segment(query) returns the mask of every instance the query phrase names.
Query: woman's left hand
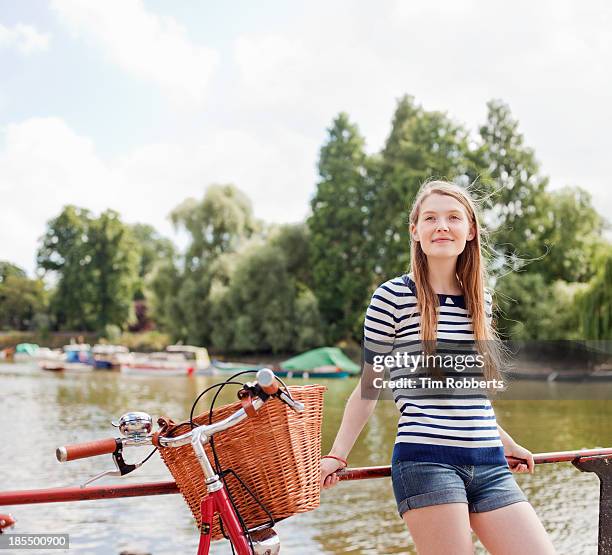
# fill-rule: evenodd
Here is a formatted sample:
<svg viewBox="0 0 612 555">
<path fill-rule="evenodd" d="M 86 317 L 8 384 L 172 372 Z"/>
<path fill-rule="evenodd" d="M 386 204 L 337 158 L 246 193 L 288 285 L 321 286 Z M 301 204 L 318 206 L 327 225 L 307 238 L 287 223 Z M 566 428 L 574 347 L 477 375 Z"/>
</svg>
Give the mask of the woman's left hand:
<svg viewBox="0 0 612 555">
<path fill-rule="evenodd" d="M 509 466 L 511 471 L 515 473 L 531 473 L 533 474 L 535 467 L 533 456 L 531 452 L 518 444 L 514 443 L 513 445 L 504 449 L 505 456 L 513 457 L 516 459 L 522 459 L 519 461 L 508 461 Z"/>
</svg>

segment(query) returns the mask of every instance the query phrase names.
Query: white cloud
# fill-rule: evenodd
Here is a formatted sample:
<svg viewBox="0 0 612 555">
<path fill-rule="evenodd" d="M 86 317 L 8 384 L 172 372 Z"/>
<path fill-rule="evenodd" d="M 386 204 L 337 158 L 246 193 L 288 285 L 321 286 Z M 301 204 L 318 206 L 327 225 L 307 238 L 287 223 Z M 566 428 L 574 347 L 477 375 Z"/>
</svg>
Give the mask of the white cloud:
<svg viewBox="0 0 612 555">
<path fill-rule="evenodd" d="M 280 132 L 276 137 L 282 144 L 278 145 L 267 137 L 255 136 L 244 130 L 218 130 L 188 144 L 156 144 L 144 145 L 116 159 L 103 160 L 90 139 L 77 134 L 60 118 L 34 118 L 7 126 L 3 131 L 4 145 L 0 150 L 0 198 L 5 199 L 3 216 L 0 220 L 0 259 L 7 259 L 33 272 L 39 237 L 44 233 L 46 222 L 57 215 L 65 204 L 73 204 L 98 213 L 108 208 L 116 209 L 127 222 L 150 223 L 163 233 L 177 239 L 167 217 L 170 211 L 187 197 L 201 198 L 207 185 L 214 183 L 235 183 L 253 200 L 255 215 L 267 221 L 285 222 L 303 220 L 308 207 L 308 192 L 315 176 L 311 164 L 316 145 L 305 142 L 303 137 Z"/>
<path fill-rule="evenodd" d="M 234 45 L 234 58 L 240 74 L 240 103 L 252 110 L 264 111 L 269 120 L 293 129 L 318 128 L 320 142 L 325 137 L 322 131 L 340 110 L 347 111 L 366 137 L 370 152 L 380 149 L 388 133 L 395 100 L 407 92 L 428 109 L 443 110 L 475 131 L 485 118 L 487 100 L 498 97 L 508 102 L 529 146 L 533 147 L 553 188 L 569 184 L 580 185 L 590 190 L 602 214 L 612 213 L 612 197 L 607 194 L 609 129 L 612 122 L 612 106 L 607 99 L 612 89 L 612 40 L 609 31 L 612 20 L 612 6 L 602 0 L 585 3 L 567 0 L 532 3 L 524 0 L 509 4 L 448 0 L 429 4 L 401 1 L 377 3 L 339 1 L 334 3 L 314 2 L 298 25 L 285 32 L 252 32 L 238 37 Z"/>
<path fill-rule="evenodd" d="M 101 46 L 107 58 L 128 73 L 157 84 L 177 103 L 190 102 L 199 103 L 204 99 L 213 71 L 218 61 L 218 55 L 214 50 L 191 42 L 184 27 L 173 18 L 157 15 L 147 10 L 141 0 L 106 0 L 102 2 L 85 2 L 78 0 L 52 0 L 52 6 L 62 22 L 77 36 L 90 40 Z"/>
<path fill-rule="evenodd" d="M 23 54 L 27 55 L 37 52 L 45 51 L 49 48 L 50 34 L 40 32 L 33 26 L 20 23 L 11 28 L 0 24 L 0 48 L 5 47 L 14 47 Z"/>
</svg>

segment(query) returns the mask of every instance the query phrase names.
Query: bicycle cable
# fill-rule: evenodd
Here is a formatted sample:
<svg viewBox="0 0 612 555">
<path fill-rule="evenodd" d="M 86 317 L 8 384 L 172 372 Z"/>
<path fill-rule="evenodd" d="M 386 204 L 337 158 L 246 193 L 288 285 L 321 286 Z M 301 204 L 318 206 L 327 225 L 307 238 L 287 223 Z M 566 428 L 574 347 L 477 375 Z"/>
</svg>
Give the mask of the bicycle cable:
<svg viewBox="0 0 612 555">
<path fill-rule="evenodd" d="M 193 415 L 197 404 L 204 395 L 213 389 L 218 388 L 216 393 L 212 401 L 209 413 L 209 424 L 212 424 L 212 411 L 217 398 L 225 386 L 230 385 L 237 385 L 244 386 L 245 384 L 241 382 L 233 381 L 238 376 L 249 373 L 256 373 L 258 370 L 247 370 L 236 373 L 229 377 L 223 382 L 211 385 L 200 393 L 195 400 L 192 405 L 190 413 L 189 421 L 191 429 L 196 427 L 193 421 Z M 223 470 L 220 466 L 214 445 L 214 441 L 212 437 L 209 440 L 215 461 L 215 470 L 219 475 L 226 487 L 228 493 L 228 497 L 238 517 L 239 522 L 243 532 L 248 540 L 252 551 L 254 552 L 254 547 L 245 523 L 237 508 L 223 475 Z M 221 531 L 224 537 L 228 539 L 223 527 L 221 519 L 219 520 Z M 234 549 L 230 542 L 232 549 L 232 553 L 234 553 Z"/>
<path fill-rule="evenodd" d="M 240 484 L 264 511 L 270 519 L 270 523 L 266 527 L 273 527 L 275 523 L 275 519 L 267 508 L 257 496 L 244 482 L 233 469 L 223 469 L 220 462 L 214 443 L 214 439 L 212 436 L 209 441 L 215 464 L 215 470 L 225 485 L 229 500 L 238 518 L 241 528 L 248 541 L 251 549 L 254 554 L 254 546 L 247 525 L 239 511 L 236 503 L 232 495 L 225 476 L 230 473 L 237 479 Z M 193 420 L 193 415 L 197 404 L 204 395 L 213 389 L 218 388 L 211 402 L 208 421 L 209 425 L 212 424 L 212 417 L 215 404 L 218 397 L 225 386 L 230 385 L 239 385 L 244 386 L 245 384 L 241 382 L 233 381 L 236 377 L 246 374 L 258 373 L 258 370 L 246 370 L 234 374 L 224 381 L 210 386 L 200 393 L 194 402 L 191 409 L 189 422 L 192 429 L 195 427 Z M 282 384 L 284 392 L 291 398 L 288 388 L 284 381 L 278 377 L 275 378 Z M 225 532 L 221 519 L 219 519 L 220 526 L 222 534 L 226 539 L 229 539 Z M 234 548 L 230 541 L 231 550 L 234 555 Z"/>
<path fill-rule="evenodd" d="M 231 376 L 227 381 L 214 384 L 210 386 L 200 393 L 192 405 L 190 413 L 189 421 L 191 429 L 196 427 L 193 422 L 193 415 L 197 404 L 202 397 L 207 393 L 213 389 L 219 387 L 219 391 L 224 387 L 231 384 L 236 385 L 245 385 L 241 382 L 235 382 L 229 381 L 235 376 Z"/>
<path fill-rule="evenodd" d="M 214 437 L 211 437 L 209 441 L 213 455 L 215 465 L 215 469 L 225 485 L 228 493 L 228 497 L 235 511 L 243 531 L 248 540 L 252 551 L 254 552 L 254 548 L 248 528 L 242 516 L 232 495 L 225 475 L 231 472 L 256 503 L 260 506 L 270 519 L 270 523 L 268 527 L 274 526 L 275 521 L 271 513 L 254 492 L 253 493 L 233 469 L 223 470 L 216 449 L 214 442 Z M 212 415 L 216 401 L 224 386 L 229 384 L 234 379 L 241 375 L 251 373 L 255 373 L 259 370 L 246 370 L 237 373 L 229 377 L 227 381 L 217 390 L 211 402 L 211 406 L 209 410 L 209 424 L 212 424 Z M 223 529 L 222 522 L 220 521 L 222 534 L 228 539 Z"/>
<path fill-rule="evenodd" d="M 156 446 L 147 456 L 146 458 L 141 461 L 140 465 L 142 465 L 148 461 L 151 457 L 158 449 Z"/>
<path fill-rule="evenodd" d="M 221 466 L 214 443 L 214 437 L 210 437 L 209 442 L 213 455 L 215 466 L 215 471 L 223 482 L 227 491 L 229 500 L 238 518 L 242 530 L 249 543 L 252 552 L 254 553 L 254 547 L 246 523 L 239 510 L 225 478 L 225 474 Z M 227 385 L 241 383 L 232 381 L 239 376 L 245 374 L 258 372 L 253 370 L 246 371 L 242 371 L 231 376 L 224 382 L 221 383 L 219 388 L 213 397 L 209 411 L 208 420 L 208 425 L 212 424 L 212 417 L 215 404 L 218 397 L 223 389 Z M 221 531 L 225 538 L 229 539 L 225 532 L 222 520 L 219 520 Z M 229 542 L 232 547 L 232 553 L 235 553 L 231 541 Z M 259 505 L 259 501 L 256 497 L 255 499 Z"/>
</svg>

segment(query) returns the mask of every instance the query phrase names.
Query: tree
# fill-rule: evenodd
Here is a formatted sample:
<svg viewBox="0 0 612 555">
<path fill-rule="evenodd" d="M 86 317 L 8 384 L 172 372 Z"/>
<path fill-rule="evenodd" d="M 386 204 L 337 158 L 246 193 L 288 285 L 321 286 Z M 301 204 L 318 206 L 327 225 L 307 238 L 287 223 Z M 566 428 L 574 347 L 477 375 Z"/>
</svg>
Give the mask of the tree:
<svg viewBox="0 0 612 555">
<path fill-rule="evenodd" d="M 91 226 L 92 216 L 88 210 L 69 205 L 65 207 L 59 215 L 48 223 L 46 232 L 41 241 L 41 245 L 37 254 L 38 266 L 48 272 L 53 272 L 59 276 L 51 301 L 51 311 L 55 317 L 56 325 L 60 328 L 94 330 L 97 319 L 95 301 L 95 272 L 92 266 L 92 258 L 89 234 Z"/>
<path fill-rule="evenodd" d="M 0 284 L 2 284 L 8 277 L 13 276 L 25 278 L 26 277 L 26 273 L 23 269 L 16 265 L 4 260 L 0 260 Z"/>
<path fill-rule="evenodd" d="M 47 294 L 41 279 L 29 279 L 24 270 L 15 265 L 5 261 L 0 261 L 0 329 L 8 329 L 24 331 L 36 327 L 36 319 L 45 313 L 47 302 Z"/>
<path fill-rule="evenodd" d="M 590 194 L 583 189 L 567 187 L 562 189 L 543 193 L 536 202 L 536 211 L 530 219 L 534 229 L 526 229 L 524 247 L 529 253 L 545 247 L 550 250 L 543 258 L 526 267 L 526 271 L 540 272 L 548 282 L 560 279 L 570 282 L 587 282 L 593 277 L 597 269 L 596 256 L 602 246 L 601 236 L 604 229 L 604 220 L 592 206 Z"/>
<path fill-rule="evenodd" d="M 576 308 L 576 299 L 583 289 L 585 284 L 567 282 L 560 280 L 550 283 L 540 274 L 534 272 L 528 273 L 510 272 L 498 281 L 496 287 L 496 300 L 498 304 L 496 308 L 496 326 L 503 338 L 517 340 L 570 340 L 579 339 L 581 335 L 580 323 Z"/>
<path fill-rule="evenodd" d="M 364 150 L 364 141 L 355 125 L 351 124 L 346 114 L 340 114 L 328 130 L 328 137 L 320 152 L 319 169 L 320 178 L 315 195 L 311 202 L 312 214 L 308 220 L 311 239 L 311 259 L 314 292 L 318 300 L 320 311 L 326 323 L 328 341 L 335 342 L 346 334 L 359 334 L 362 314 L 371 288 L 372 257 L 368 255 L 368 249 L 372 247 L 367 234 L 371 209 L 367 203 L 368 185 L 366 174 L 366 156 Z"/>
<path fill-rule="evenodd" d="M 134 292 L 137 284 L 139 256 L 136 243 L 129 227 L 122 223 L 117 213 L 111 210 L 107 210 L 101 214 L 99 218 L 92 220 L 89 233 L 91 249 L 92 265 L 94 272 L 94 300 L 96 307 L 96 329 L 103 330 L 109 325 L 123 326 L 130 314 Z"/>
<path fill-rule="evenodd" d="M 313 275 L 310 257 L 310 244 L 312 239 L 308 225 L 304 223 L 297 224 L 288 224 L 277 226 L 271 229 L 269 233 L 269 243 L 281 249 L 285 256 L 287 261 L 287 270 L 298 282 L 310 289 L 313 285 Z"/>
<path fill-rule="evenodd" d="M 585 290 L 579 295 L 576 303 L 581 324 L 582 339 L 593 340 L 612 340 L 612 247 L 609 243 L 606 249 L 599 254 L 596 260 L 599 269 Z"/>
<path fill-rule="evenodd" d="M 211 333 L 213 347 L 228 351 L 253 352 L 262 351 L 283 352 L 298 349 L 306 349 L 321 344 L 321 322 L 316 301 L 312 292 L 303 285 L 299 285 L 289 271 L 289 262 L 285 254 L 279 246 L 268 242 L 251 242 L 241 252 L 234 255 L 233 268 L 227 276 L 228 280 L 217 280 L 210 288 L 210 317 L 214 324 Z"/>
<path fill-rule="evenodd" d="M 179 293 L 182 289 L 183 279 L 181 271 L 172 259 L 165 259 L 158 264 L 153 271 L 150 280 L 151 302 L 150 306 L 152 317 L 158 328 L 171 332 L 174 339 L 185 339 L 187 333 L 186 326 L 186 319 L 179 301 Z"/>
<path fill-rule="evenodd" d="M 139 283 L 135 295 L 135 299 L 141 299 L 145 298 L 146 281 L 152 274 L 158 265 L 168 260 L 173 260 L 176 255 L 174 244 L 168 239 L 161 236 L 153 226 L 146 224 L 140 224 L 138 223 L 130 226 L 130 230 L 133 237 L 139 248 L 139 258 L 138 273 Z"/>
<path fill-rule="evenodd" d="M 89 211 L 72 206 L 66 206 L 58 217 L 49 222 L 38 252 L 38 265 L 48 272 L 54 272 L 58 278 L 51 305 L 58 327 L 71 329 L 102 330 L 108 325 L 123 326 L 128 317 L 137 276 L 138 259 L 135 244 L 129 230 L 120 220 L 116 212 L 108 210 L 95 219 Z"/>
<path fill-rule="evenodd" d="M 371 236 L 376 248 L 376 271 L 378 283 L 408 270 L 410 257 L 409 212 L 419 189 L 424 182 L 431 179 L 443 179 L 465 183 L 468 179 L 468 170 L 472 165 L 466 155 L 468 148 L 468 135 L 462 126 L 453 121 L 443 112 L 427 111 L 416 104 L 413 97 L 405 96 L 399 100 L 393 119 L 391 131 L 379 158 L 372 169 L 374 188 L 371 201 L 373 205 L 371 217 Z"/>
<path fill-rule="evenodd" d="M 524 145 L 524 136 L 518 131 L 519 123 L 512 115 L 508 105 L 498 100 L 492 100 L 487 103 L 488 112 L 486 122 L 479 130 L 480 145 L 470 156 L 482 170 L 480 182 L 476 191 L 484 195 L 485 220 L 488 227 L 492 232 L 491 239 L 497 257 L 507 259 L 514 270 L 522 266 L 521 258 L 527 255 L 532 258 L 545 252 L 539 240 L 531 240 L 538 236 L 538 207 L 542 204 L 548 179 L 540 174 L 540 168 L 533 149 Z"/>
<path fill-rule="evenodd" d="M 242 351 L 264 351 L 269 350 L 276 352 L 287 350 L 292 346 L 293 318 L 293 301 L 295 297 L 295 285 L 287 271 L 287 261 L 279 248 L 264 244 L 259 244 L 245 250 L 238 261 L 227 285 L 219 284 L 214 293 L 212 313 L 216 325 L 212 332 L 213 344 L 225 350 Z"/>
<path fill-rule="evenodd" d="M 211 320 L 209 299 L 210 289 L 217 279 L 226 280 L 226 264 L 232 257 L 226 258 L 242 246 L 262 226 L 253 216 L 251 203 L 247 196 L 232 185 L 212 185 L 207 190 L 202 200 L 188 199 L 171 211 L 171 218 L 176 228 L 184 228 L 191 238 L 185 254 L 183 267 L 179 268 L 172 262 L 163 263 L 152 278 L 151 287 L 154 294 L 152 301 L 155 318 L 162 327 L 170 332 L 174 338 L 207 345 L 211 340 L 211 331 L 214 324 Z"/>
<path fill-rule="evenodd" d="M 191 235 L 191 241 L 186 254 L 186 263 L 188 268 L 195 269 L 200 268 L 214 258 L 225 252 L 235 251 L 241 241 L 251 236 L 260 226 L 253 216 L 251 203 L 247 196 L 238 189 L 232 185 L 212 185 L 207 190 L 204 198 L 200 201 L 190 198 L 179 205 L 171 213 L 171 220 L 177 228 L 183 227 Z"/>
</svg>

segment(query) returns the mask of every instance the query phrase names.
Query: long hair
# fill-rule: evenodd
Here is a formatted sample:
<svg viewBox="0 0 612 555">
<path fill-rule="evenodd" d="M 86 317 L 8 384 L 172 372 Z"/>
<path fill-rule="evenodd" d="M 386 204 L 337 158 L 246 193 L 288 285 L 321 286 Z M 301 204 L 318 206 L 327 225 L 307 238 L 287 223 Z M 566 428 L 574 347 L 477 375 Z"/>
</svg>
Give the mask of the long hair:
<svg viewBox="0 0 612 555">
<path fill-rule="evenodd" d="M 500 379 L 503 349 L 497 333 L 487 319 L 485 307 L 485 295 L 486 271 L 481 252 L 481 228 L 475 203 L 469 193 L 461 186 L 444 181 L 431 181 L 424 184 L 418 193 L 410 213 L 410 223 L 416 225 L 418 220 L 422 203 L 431 194 L 449 195 L 462 204 L 470 222 L 475 228 L 475 237 L 466 243 L 464 251 L 459 255 L 456 264 L 456 276 L 463 291 L 467 312 L 471 315 L 474 339 L 477 350 L 484 360 L 484 375 L 487 380 Z M 428 260 L 419 243 L 411 235 L 411 269 L 418 293 L 417 303 L 421 316 L 421 338 L 426 354 L 434 352 L 437 339 L 437 316 L 436 309 L 439 305 L 438 297 L 428 281 Z"/>
</svg>

